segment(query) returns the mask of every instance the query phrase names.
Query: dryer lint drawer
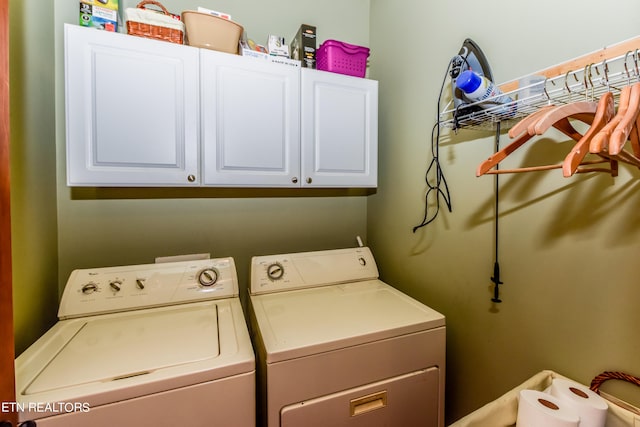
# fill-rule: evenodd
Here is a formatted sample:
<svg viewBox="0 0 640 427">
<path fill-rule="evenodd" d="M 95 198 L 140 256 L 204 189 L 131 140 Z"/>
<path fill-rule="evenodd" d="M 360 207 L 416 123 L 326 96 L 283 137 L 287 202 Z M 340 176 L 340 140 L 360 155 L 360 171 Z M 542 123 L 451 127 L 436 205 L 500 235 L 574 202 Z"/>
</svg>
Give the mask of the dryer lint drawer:
<svg viewBox="0 0 640 427">
<path fill-rule="evenodd" d="M 392 425 L 434 427 L 438 426 L 438 417 L 439 369 L 434 367 L 407 374 L 390 379 L 286 406 L 281 412 L 281 427 L 324 427 L 328 426 L 361 427 L 376 425 Z"/>
</svg>

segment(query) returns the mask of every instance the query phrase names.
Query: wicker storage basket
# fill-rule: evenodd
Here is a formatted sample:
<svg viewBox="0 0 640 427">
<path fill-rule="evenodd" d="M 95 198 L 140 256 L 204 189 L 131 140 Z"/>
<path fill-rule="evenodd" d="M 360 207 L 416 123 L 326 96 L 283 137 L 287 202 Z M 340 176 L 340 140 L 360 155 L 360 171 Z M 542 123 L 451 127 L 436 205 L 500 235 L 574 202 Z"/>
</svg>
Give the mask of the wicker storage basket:
<svg viewBox="0 0 640 427">
<path fill-rule="evenodd" d="M 125 12 L 125 16 L 128 34 L 149 38 L 172 42 L 173 43 L 183 44 L 184 40 L 184 24 L 179 20 L 173 18 L 166 8 L 161 3 L 151 0 L 143 0 L 134 8 L 127 8 Z M 150 4 L 160 8 L 161 12 L 146 9 L 145 6 Z"/>
<path fill-rule="evenodd" d="M 542 391 L 551 385 L 553 378 L 566 378 L 553 371 L 546 370 L 539 373 L 502 396 L 452 424 L 448 427 L 515 427 L 517 416 L 519 390 L 530 389 Z M 637 408 L 630 405 L 621 405 L 617 402 L 611 402 L 608 396 L 604 396 L 608 401 L 609 408 L 607 414 L 606 427 L 640 427 L 640 416 Z M 602 380 L 611 379 L 606 375 L 597 384 L 601 384 Z M 591 390 L 598 392 L 592 381 Z"/>
<path fill-rule="evenodd" d="M 604 392 L 600 392 L 600 388 L 605 381 L 612 380 L 620 380 L 640 387 L 640 378 L 623 372 L 605 371 L 594 378 L 590 385 L 590 389 L 624 410 L 631 412 L 636 416 L 635 422 L 636 422 L 635 426 L 640 426 L 640 409 L 621 400 L 616 397 Z"/>
</svg>

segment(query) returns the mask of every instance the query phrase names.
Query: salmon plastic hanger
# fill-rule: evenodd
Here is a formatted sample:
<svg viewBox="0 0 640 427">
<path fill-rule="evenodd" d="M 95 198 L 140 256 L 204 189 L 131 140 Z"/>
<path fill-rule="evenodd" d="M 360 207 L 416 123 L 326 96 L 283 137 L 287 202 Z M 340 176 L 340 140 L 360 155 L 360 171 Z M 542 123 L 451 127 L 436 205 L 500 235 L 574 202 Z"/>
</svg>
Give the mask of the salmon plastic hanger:
<svg viewBox="0 0 640 427">
<path fill-rule="evenodd" d="M 640 145 L 638 132 L 640 108 L 640 83 L 636 83 L 631 86 L 626 86 L 622 89 L 619 101 L 618 111 L 608 124 L 603 127 L 591 140 L 589 146 L 590 153 L 597 154 L 613 160 L 618 160 L 640 168 Z M 626 142 L 630 136 L 633 153 L 623 149 Z"/>
<path fill-rule="evenodd" d="M 590 127 L 580 140 L 574 146 L 570 152 L 565 158 L 562 165 L 563 173 L 563 177 L 569 177 L 578 172 L 580 164 L 582 164 L 585 157 L 589 152 L 589 145 L 592 138 L 606 125 L 611 121 L 615 114 L 614 98 L 612 92 L 607 92 L 601 96 L 598 103 L 593 121 Z M 611 159 L 611 172 L 612 176 L 617 176 L 617 161 Z"/>
<path fill-rule="evenodd" d="M 577 141 L 583 137 L 570 123 L 569 117 L 591 124 L 595 115 L 596 105 L 588 105 L 584 100 L 573 106 L 569 104 L 558 106 L 551 106 L 524 118 L 525 123 L 513 126 L 517 129 L 509 135 L 520 135 L 517 139 L 495 153 L 479 165 L 476 172 L 477 177 L 485 174 L 512 173 L 537 171 L 561 168 L 563 165 L 548 165 L 510 169 L 493 169 L 504 159 L 535 136 L 539 135 L 538 131 L 542 133 L 552 127 L 560 131 L 564 134 Z M 538 122 L 542 125 L 537 126 Z"/>
</svg>

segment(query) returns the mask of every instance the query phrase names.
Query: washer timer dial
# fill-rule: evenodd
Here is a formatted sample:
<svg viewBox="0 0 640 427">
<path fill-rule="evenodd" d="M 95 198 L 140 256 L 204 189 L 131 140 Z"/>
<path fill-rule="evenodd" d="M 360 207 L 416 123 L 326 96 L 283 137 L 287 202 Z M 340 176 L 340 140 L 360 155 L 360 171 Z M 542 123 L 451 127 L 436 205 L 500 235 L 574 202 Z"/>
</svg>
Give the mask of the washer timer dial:
<svg viewBox="0 0 640 427">
<path fill-rule="evenodd" d="M 284 275 L 284 269 L 283 265 L 278 262 L 275 262 L 267 266 L 267 275 L 270 280 L 274 281 L 282 279 Z"/>
<path fill-rule="evenodd" d="M 198 281 L 201 286 L 205 287 L 209 287 L 215 285 L 217 281 L 219 276 L 219 272 L 214 268 L 207 268 L 203 270 L 198 274 Z"/>
<path fill-rule="evenodd" d="M 109 283 L 109 285 L 110 287 L 113 292 L 116 293 L 120 291 L 122 287 L 122 281 L 120 280 L 114 280 Z"/>
</svg>

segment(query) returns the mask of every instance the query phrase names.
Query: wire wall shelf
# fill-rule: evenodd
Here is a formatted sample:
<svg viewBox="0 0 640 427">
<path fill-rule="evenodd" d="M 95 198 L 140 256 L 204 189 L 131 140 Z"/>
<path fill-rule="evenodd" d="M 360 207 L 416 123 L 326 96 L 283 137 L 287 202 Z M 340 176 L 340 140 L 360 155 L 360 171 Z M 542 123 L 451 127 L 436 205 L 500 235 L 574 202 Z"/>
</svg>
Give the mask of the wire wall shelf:
<svg viewBox="0 0 640 427">
<path fill-rule="evenodd" d="M 453 108 L 453 100 L 449 102 L 439 114 L 439 120 L 442 127 L 456 130 L 462 128 L 485 130 L 495 130 L 495 123 L 500 122 L 502 129 L 508 129 L 521 119 L 545 106 L 566 104 L 578 101 L 597 101 L 602 94 L 609 92 L 613 93 L 616 104 L 622 87 L 640 81 L 640 49 L 636 49 L 619 56 L 596 63 L 590 63 L 582 68 L 568 71 L 564 74 L 551 77 L 540 76 L 534 83 L 521 87 L 515 85 L 516 81 L 503 84 L 500 88 L 516 86 L 517 88 L 509 91 L 503 90 L 503 94 L 514 100 L 508 103 L 496 103 L 497 96 L 480 102 L 465 104 Z"/>
</svg>

